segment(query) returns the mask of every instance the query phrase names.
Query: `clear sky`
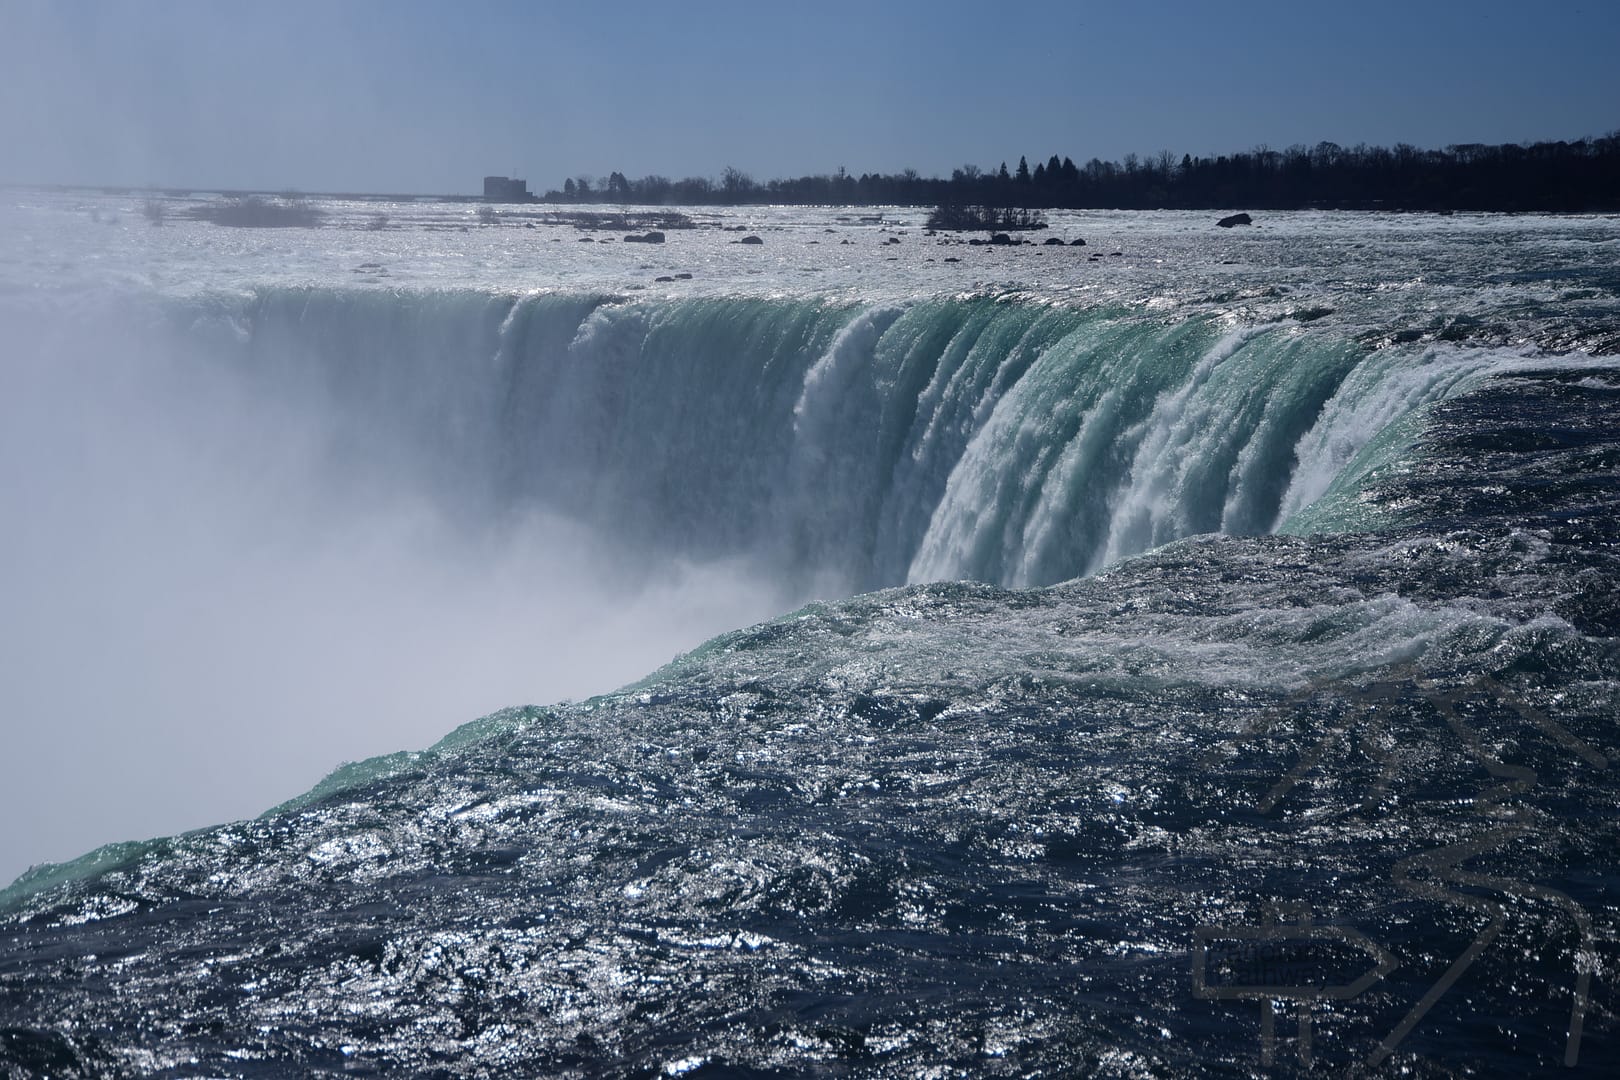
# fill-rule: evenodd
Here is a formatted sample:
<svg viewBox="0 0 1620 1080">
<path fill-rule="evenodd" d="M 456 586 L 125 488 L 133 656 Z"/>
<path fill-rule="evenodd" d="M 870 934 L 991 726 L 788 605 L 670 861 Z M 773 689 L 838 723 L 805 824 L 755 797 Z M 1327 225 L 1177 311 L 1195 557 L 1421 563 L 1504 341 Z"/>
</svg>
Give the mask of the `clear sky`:
<svg viewBox="0 0 1620 1080">
<path fill-rule="evenodd" d="M 517 172 L 540 191 L 574 175 L 715 175 L 731 164 L 761 179 L 836 170 L 947 174 L 953 166 L 1062 156 L 1116 159 L 1129 152 L 1206 154 L 1322 141 L 1430 146 L 1582 137 L 1620 129 L 1620 3 L 1615 0 L 1252 0 L 1037 0 L 1033 2 L 700 0 L 416 3 L 411 0 L 144 2 L 0 0 L 0 181 L 407 192 L 476 192 L 483 174 Z"/>
</svg>

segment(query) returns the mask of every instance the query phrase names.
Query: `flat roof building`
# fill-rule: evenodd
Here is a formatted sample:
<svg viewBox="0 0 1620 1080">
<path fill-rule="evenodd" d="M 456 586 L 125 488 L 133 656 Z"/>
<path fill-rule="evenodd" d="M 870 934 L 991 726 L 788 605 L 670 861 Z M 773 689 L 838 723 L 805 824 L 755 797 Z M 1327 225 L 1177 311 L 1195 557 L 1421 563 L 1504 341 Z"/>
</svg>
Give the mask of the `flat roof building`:
<svg viewBox="0 0 1620 1080">
<path fill-rule="evenodd" d="M 484 181 L 483 196 L 485 201 L 498 202 L 528 202 L 533 198 L 528 191 L 526 180 L 501 176 L 485 176 Z"/>
</svg>

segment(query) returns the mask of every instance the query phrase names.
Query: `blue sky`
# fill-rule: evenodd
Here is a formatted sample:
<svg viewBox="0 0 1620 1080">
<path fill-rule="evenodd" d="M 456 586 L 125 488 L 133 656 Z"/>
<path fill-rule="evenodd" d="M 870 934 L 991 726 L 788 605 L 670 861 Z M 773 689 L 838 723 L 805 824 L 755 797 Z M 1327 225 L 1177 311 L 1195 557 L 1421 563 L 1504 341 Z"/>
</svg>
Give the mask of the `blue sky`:
<svg viewBox="0 0 1620 1080">
<path fill-rule="evenodd" d="M 628 0 L 600 3 L 210 2 L 0 0 L 0 181 L 472 193 L 483 174 L 516 171 L 541 190 L 574 175 L 716 175 L 729 164 L 763 178 L 836 170 L 947 174 L 953 166 L 1063 156 L 1116 159 L 1127 153 L 1209 153 L 1322 141 L 1430 146 L 1595 136 L 1620 128 L 1620 4 L 1613 0 L 1337 2 L 968 2 Z"/>
</svg>

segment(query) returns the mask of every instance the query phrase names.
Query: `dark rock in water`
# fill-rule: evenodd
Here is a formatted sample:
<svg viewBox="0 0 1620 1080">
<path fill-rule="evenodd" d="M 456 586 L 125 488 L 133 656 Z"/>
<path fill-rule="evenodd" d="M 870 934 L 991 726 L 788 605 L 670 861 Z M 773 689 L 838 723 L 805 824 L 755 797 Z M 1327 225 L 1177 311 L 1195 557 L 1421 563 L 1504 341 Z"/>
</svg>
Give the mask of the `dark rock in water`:
<svg viewBox="0 0 1620 1080">
<path fill-rule="evenodd" d="M 1218 227 L 1229 228 L 1239 225 L 1252 225 L 1252 219 L 1248 213 L 1239 213 L 1220 219 L 1217 223 Z"/>
<path fill-rule="evenodd" d="M 1086 246 L 1086 240 L 1079 238 L 1070 241 L 1070 246 Z"/>
<path fill-rule="evenodd" d="M 1325 317 L 1334 313 L 1334 308 L 1319 305 L 1295 310 L 1289 312 L 1289 317 L 1300 322 L 1311 322 Z"/>
<path fill-rule="evenodd" d="M 763 244 L 763 239 L 756 235 L 749 235 L 742 238 L 736 242 L 747 245 L 759 245 Z"/>
<path fill-rule="evenodd" d="M 989 244 L 998 246 L 1013 245 L 1015 242 L 1008 233 L 994 233 L 989 240 Z"/>
<path fill-rule="evenodd" d="M 1122 257 L 1124 253 L 1120 251 L 1115 251 L 1110 253 L 1110 257 Z"/>
<path fill-rule="evenodd" d="M 961 261 L 959 257 L 950 256 L 952 257 L 946 257 L 943 261 L 947 263 L 958 263 Z"/>
<path fill-rule="evenodd" d="M 583 242 L 592 243 L 596 242 L 594 238 L 590 237 L 580 237 L 577 242 Z"/>
<path fill-rule="evenodd" d="M 645 234 L 631 234 L 623 237 L 624 242 L 631 243 L 638 243 L 661 244 L 665 242 L 665 233 L 658 231 L 650 231 Z"/>
<path fill-rule="evenodd" d="M 1065 246 L 1065 242 L 1061 238 L 1051 237 L 1044 242 L 1044 246 Z"/>
<path fill-rule="evenodd" d="M 672 283 L 675 279 L 673 276 L 665 275 L 663 276 L 659 276 L 654 279 L 656 283 Z"/>
</svg>

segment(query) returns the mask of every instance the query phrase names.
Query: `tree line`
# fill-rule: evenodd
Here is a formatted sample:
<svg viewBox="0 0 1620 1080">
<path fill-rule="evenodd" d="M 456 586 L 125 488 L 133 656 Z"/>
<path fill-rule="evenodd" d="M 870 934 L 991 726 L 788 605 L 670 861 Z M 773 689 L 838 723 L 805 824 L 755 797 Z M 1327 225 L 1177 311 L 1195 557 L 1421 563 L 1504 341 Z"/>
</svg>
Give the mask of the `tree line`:
<svg viewBox="0 0 1620 1080">
<path fill-rule="evenodd" d="M 1224 208 L 1544 211 L 1581 212 L 1620 210 L 1620 130 L 1598 138 L 1528 144 L 1461 144 L 1427 150 L 1408 145 L 1343 147 L 1331 142 L 1273 150 L 1263 145 L 1245 152 L 1209 157 L 1128 154 L 1118 163 L 1094 158 L 1079 166 L 1070 157 L 1054 155 L 1031 168 L 1023 156 L 1015 168 L 963 165 L 946 178 L 922 177 L 912 168 L 893 174 L 851 174 L 841 167 L 835 173 L 760 182 L 731 166 L 719 178 L 691 177 L 678 180 L 652 175 L 633 180 L 616 171 L 605 178 L 575 177 L 541 197 L 551 203 L 629 203 L 645 205 L 923 205 L 1045 209 L 1215 209 Z"/>
</svg>

